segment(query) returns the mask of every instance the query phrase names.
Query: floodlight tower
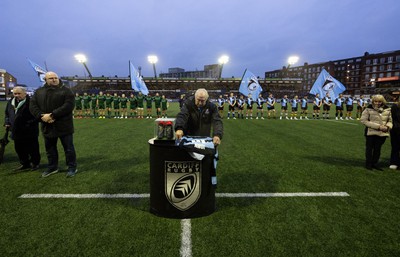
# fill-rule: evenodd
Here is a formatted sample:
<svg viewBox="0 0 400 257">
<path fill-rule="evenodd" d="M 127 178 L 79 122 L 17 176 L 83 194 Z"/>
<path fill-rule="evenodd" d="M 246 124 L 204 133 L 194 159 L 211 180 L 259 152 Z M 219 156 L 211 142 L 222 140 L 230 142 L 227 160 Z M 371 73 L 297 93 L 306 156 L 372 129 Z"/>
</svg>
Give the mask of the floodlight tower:
<svg viewBox="0 0 400 257">
<path fill-rule="evenodd" d="M 158 61 L 158 57 L 154 55 L 150 55 L 149 57 L 148 55 L 148 61 L 152 64 L 154 73 L 154 77 L 157 78 L 156 68 L 155 65 Z"/>
<path fill-rule="evenodd" d="M 223 77 L 222 76 L 222 71 L 224 64 L 228 63 L 229 61 L 229 57 L 226 55 L 221 56 L 218 60 L 218 61 L 220 65 L 220 69 L 219 78 Z"/>
<path fill-rule="evenodd" d="M 286 74 L 288 78 L 289 70 L 288 70 L 290 67 L 291 66 L 298 62 L 299 58 L 298 56 L 290 56 L 288 59 L 288 65 L 286 69 Z"/>
<path fill-rule="evenodd" d="M 91 79 L 92 75 L 88 68 L 86 64 L 87 59 L 85 55 L 81 54 L 77 54 L 74 56 L 77 61 L 83 64 L 83 65 L 88 73 L 88 74 Z"/>
</svg>

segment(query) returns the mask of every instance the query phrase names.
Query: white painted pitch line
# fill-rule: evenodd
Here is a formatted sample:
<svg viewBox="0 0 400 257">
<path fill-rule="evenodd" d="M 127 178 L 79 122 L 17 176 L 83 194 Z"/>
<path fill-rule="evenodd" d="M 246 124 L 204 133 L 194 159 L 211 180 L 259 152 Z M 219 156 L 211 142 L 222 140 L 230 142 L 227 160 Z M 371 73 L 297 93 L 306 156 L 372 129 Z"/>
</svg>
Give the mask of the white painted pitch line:
<svg viewBox="0 0 400 257">
<path fill-rule="evenodd" d="M 346 197 L 351 196 L 345 192 L 304 192 L 302 193 L 216 193 L 216 197 L 227 198 L 258 198 L 281 197 Z M 66 198 L 79 199 L 104 199 L 127 198 L 149 198 L 151 194 L 24 194 L 18 197 L 21 198 L 27 199 L 44 198 L 61 198 L 68 199 Z"/>
<path fill-rule="evenodd" d="M 218 197 L 240 198 L 259 198 L 278 197 L 345 197 L 350 196 L 348 193 L 344 192 L 306 192 L 304 193 L 216 193 L 217 198 Z"/>
<path fill-rule="evenodd" d="M 216 197 L 227 198 L 256 198 L 279 197 L 346 197 L 351 196 L 345 192 L 309 192 L 307 193 L 216 193 Z M 29 199 L 36 198 L 43 198 L 47 199 L 52 198 L 89 199 L 98 198 L 96 199 L 135 198 L 149 198 L 151 194 L 24 194 L 18 197 L 21 198 Z M 181 238 L 180 257 L 192 257 L 191 225 L 191 219 L 181 219 Z"/>
<path fill-rule="evenodd" d="M 335 122 L 343 124 L 357 126 L 361 124 L 358 123 L 352 123 L 344 121 L 333 120 L 329 120 L 325 119 L 325 121 L 331 122 Z"/>
<path fill-rule="evenodd" d="M 185 257 L 191 257 L 192 255 L 192 250 L 191 231 L 191 220 L 189 219 L 182 219 L 181 222 L 181 231 L 182 229 L 181 236 L 181 241 L 180 256 Z"/>
<path fill-rule="evenodd" d="M 149 198 L 151 194 L 24 194 L 18 197 L 21 198 L 77 198 L 82 199 L 101 198 L 99 199 L 106 198 Z"/>
</svg>

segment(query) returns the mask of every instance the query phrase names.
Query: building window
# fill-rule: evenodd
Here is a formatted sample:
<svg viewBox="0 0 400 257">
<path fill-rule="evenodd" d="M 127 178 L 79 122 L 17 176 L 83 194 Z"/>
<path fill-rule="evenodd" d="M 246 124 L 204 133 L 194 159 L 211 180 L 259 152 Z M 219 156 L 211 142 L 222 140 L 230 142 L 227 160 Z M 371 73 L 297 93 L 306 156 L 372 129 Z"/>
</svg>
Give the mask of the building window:
<svg viewBox="0 0 400 257">
<path fill-rule="evenodd" d="M 390 71 L 392 70 L 392 65 L 390 64 L 388 65 L 387 66 L 387 70 Z"/>
<path fill-rule="evenodd" d="M 379 76 L 379 78 L 383 78 L 384 77 L 384 73 L 380 73 Z"/>
<path fill-rule="evenodd" d="M 368 81 L 370 77 L 369 73 L 368 75 L 367 73 L 365 76 L 365 81 Z"/>
<path fill-rule="evenodd" d="M 397 56 L 396 57 L 396 62 L 400 62 L 400 55 L 399 55 Z"/>
<path fill-rule="evenodd" d="M 395 75 L 396 76 L 400 76 L 400 72 L 399 71 L 395 72 L 394 76 Z"/>
<path fill-rule="evenodd" d="M 391 72 L 388 72 L 386 75 L 386 77 L 391 77 Z"/>
<path fill-rule="evenodd" d="M 366 65 L 370 65 L 371 64 L 371 60 L 366 60 Z"/>
<path fill-rule="evenodd" d="M 393 56 L 389 56 L 388 59 L 389 64 L 391 62 L 393 62 Z"/>
<path fill-rule="evenodd" d="M 380 63 L 383 63 L 381 64 L 385 63 L 385 58 L 384 57 L 380 59 Z"/>
<path fill-rule="evenodd" d="M 373 60 L 373 64 L 377 64 L 378 63 L 378 59 L 376 58 L 374 59 Z"/>
<path fill-rule="evenodd" d="M 376 72 L 377 70 L 377 66 L 373 66 L 372 68 L 372 72 Z"/>
<path fill-rule="evenodd" d="M 380 65 L 379 67 L 379 71 L 384 71 L 384 65 Z"/>
</svg>

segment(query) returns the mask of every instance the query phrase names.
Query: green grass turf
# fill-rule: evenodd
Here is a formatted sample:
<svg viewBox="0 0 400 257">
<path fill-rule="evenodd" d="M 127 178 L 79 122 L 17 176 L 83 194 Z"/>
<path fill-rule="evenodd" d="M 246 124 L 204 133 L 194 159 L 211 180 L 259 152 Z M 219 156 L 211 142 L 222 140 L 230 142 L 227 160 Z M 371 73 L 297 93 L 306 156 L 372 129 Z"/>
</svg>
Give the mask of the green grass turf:
<svg viewBox="0 0 400 257">
<path fill-rule="evenodd" d="M 384 171 L 367 171 L 364 167 L 364 127 L 357 121 L 311 120 L 307 121 L 275 120 L 224 120 L 225 134 L 219 149 L 221 159 L 218 164 L 218 193 L 305 192 L 347 192 L 351 197 L 279 198 L 217 198 L 217 211 L 209 216 L 191 220 L 193 256 L 400 256 L 400 186 L 400 173 L 387 169 L 390 150 L 389 139 L 383 147 L 381 161 Z M 74 137 L 78 160 L 78 174 L 72 179 L 65 178 L 65 172 L 53 175 L 47 178 L 40 178 L 40 173 L 45 169 L 46 159 L 42 138 L 40 137 L 42 160 L 41 171 L 12 174 L 11 170 L 19 164 L 11 143 L 7 146 L 4 163 L 0 165 L 0 226 L 1 230 L 0 245 L 2 256 L 179 256 L 181 225 L 179 220 L 156 217 L 149 213 L 149 199 L 19 199 L 20 195 L 30 193 L 64 193 L 68 194 L 91 193 L 149 193 L 149 149 L 147 141 L 153 136 L 153 120 L 121 119 L 76 119 L 75 124 L 76 132 Z M 66 170 L 64 156 L 60 145 L 60 167 Z M 176 114 L 178 105 L 173 104 L 170 111 L 171 117 Z M 5 109 L 5 103 L 0 101 L 0 110 Z M 5 116 L 2 110 L 0 120 Z"/>
</svg>

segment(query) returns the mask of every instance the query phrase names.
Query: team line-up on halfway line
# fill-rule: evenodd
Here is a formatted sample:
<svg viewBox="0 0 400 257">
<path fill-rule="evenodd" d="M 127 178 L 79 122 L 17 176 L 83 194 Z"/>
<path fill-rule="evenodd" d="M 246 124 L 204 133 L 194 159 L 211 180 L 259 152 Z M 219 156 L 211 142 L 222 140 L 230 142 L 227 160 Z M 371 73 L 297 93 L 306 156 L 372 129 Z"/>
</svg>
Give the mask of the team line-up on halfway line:
<svg viewBox="0 0 400 257">
<path fill-rule="evenodd" d="M 353 120 L 353 109 L 356 104 L 356 109 L 355 118 L 359 120 L 362 112 L 370 102 L 362 96 L 357 99 L 351 96 L 345 97 L 340 93 L 337 99 L 332 99 L 328 92 L 322 99 L 318 93 L 313 99 L 309 99 L 308 96 L 303 96 L 300 100 L 297 95 L 290 99 L 286 95 L 278 102 L 271 92 L 267 98 L 263 98 L 261 94 L 254 100 L 250 93 L 246 98 L 242 95 L 238 97 L 232 92 L 227 98 L 221 95 L 214 101 L 218 108 L 221 117 L 224 118 L 225 106 L 228 105 L 227 119 L 254 119 L 264 119 L 264 103 L 266 107 L 267 118 L 277 119 L 276 107 L 279 103 L 281 108 L 279 119 L 309 119 L 308 110 L 309 105 L 312 104 L 312 118 L 317 119 L 321 118 L 329 120 L 331 107 L 335 107 L 335 114 L 336 120 Z M 140 92 L 137 94 L 132 93 L 128 96 L 124 94 L 119 95 L 115 92 L 114 94 L 99 92 L 99 94 L 92 94 L 84 93 L 83 96 L 76 92 L 75 99 L 75 103 L 74 118 L 87 118 L 89 117 L 102 119 L 107 118 L 153 118 L 153 101 L 156 112 L 155 118 L 166 118 L 169 105 L 168 99 L 163 95 L 156 93 L 155 96 L 148 95 L 144 95 Z M 182 95 L 179 103 L 181 108 L 184 101 L 184 95 Z M 146 113 L 143 112 L 146 106 Z"/>
</svg>

